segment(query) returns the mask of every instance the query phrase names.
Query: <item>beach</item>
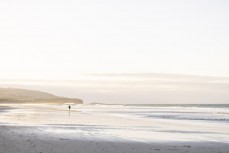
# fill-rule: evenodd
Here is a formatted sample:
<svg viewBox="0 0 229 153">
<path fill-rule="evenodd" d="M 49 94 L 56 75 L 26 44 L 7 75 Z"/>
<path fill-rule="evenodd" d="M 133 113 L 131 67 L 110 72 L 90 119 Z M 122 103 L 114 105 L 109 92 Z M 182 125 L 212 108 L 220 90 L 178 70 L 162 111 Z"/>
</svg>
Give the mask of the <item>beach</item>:
<svg viewBox="0 0 229 153">
<path fill-rule="evenodd" d="M 224 108 L 198 107 L 183 107 L 171 106 L 167 107 L 159 106 L 140 106 L 106 105 L 72 105 L 72 109 L 68 111 L 68 105 L 40 104 L 1 104 L 0 109 L 0 153 L 32 153 L 51 153 L 55 152 L 62 153 L 126 153 L 183 153 L 229 153 L 229 114 L 229 110 Z"/>
</svg>

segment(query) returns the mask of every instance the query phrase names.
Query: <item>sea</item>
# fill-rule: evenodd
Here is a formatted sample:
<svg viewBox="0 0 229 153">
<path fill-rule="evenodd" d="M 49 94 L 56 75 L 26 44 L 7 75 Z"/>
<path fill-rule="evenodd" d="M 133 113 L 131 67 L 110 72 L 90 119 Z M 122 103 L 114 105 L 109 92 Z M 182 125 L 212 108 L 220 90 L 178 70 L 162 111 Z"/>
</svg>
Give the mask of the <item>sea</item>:
<svg viewBox="0 0 229 153">
<path fill-rule="evenodd" d="M 7 111 L 1 112 L 0 119 L 0 124 L 23 126 L 38 126 L 44 131 L 54 134 L 70 134 L 75 133 L 78 137 L 83 135 L 88 138 L 123 141 L 146 142 L 187 142 L 206 142 L 229 143 L 229 105 L 227 104 L 176 104 L 161 105 L 156 104 L 126 105 L 89 104 L 20 104 L 12 105 L 13 108 Z M 67 109 L 69 105 L 71 105 L 71 110 Z"/>
<path fill-rule="evenodd" d="M 102 109 L 94 109 L 97 111 L 104 111 L 107 113 L 119 115 L 118 114 L 126 115 L 134 117 L 153 119 L 179 120 L 195 121 L 199 121 L 229 123 L 229 104 L 137 104 L 117 105 L 113 105 L 95 104 L 94 107 L 99 108 L 104 108 Z M 106 108 L 108 109 L 103 109 Z"/>
</svg>

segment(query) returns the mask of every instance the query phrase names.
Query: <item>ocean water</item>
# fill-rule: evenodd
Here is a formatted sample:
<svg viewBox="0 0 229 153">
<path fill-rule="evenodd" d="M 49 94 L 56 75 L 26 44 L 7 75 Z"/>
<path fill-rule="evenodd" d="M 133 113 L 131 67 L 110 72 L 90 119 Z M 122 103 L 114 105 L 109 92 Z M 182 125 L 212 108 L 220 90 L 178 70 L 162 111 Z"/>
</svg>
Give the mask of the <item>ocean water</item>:
<svg viewBox="0 0 229 153">
<path fill-rule="evenodd" d="M 146 142 L 157 141 L 179 141 L 186 142 L 184 141 L 198 142 L 202 141 L 211 142 L 218 142 L 229 143 L 229 105 L 110 105 L 94 104 L 88 105 L 84 104 L 78 105 L 71 105 L 72 107 L 71 111 L 68 110 L 68 104 L 62 105 L 55 105 L 43 104 L 39 105 L 33 104 L 20 104 L 16 105 L 12 104 L 13 107 L 18 109 L 11 109 L 0 114 L 0 124 L 7 124 L 27 126 L 42 126 L 43 130 L 52 134 L 70 134 L 75 133 L 75 135 L 80 137 L 83 135 L 88 138 L 105 139 L 114 139 L 118 141 L 122 140 L 133 141 L 141 141 Z"/>
<path fill-rule="evenodd" d="M 225 123 L 229 123 L 229 104 L 165 104 L 157 105 L 159 104 L 147 105 L 103 105 L 97 104 L 92 106 L 95 108 L 95 107 L 98 109 L 92 109 L 95 111 L 100 111 L 115 115 L 125 115 L 129 117 L 141 118 L 156 119 L 178 120 L 194 121 L 198 122 L 199 121 L 214 122 Z"/>
<path fill-rule="evenodd" d="M 115 125 L 115 130 L 104 130 L 109 134 L 130 139 L 148 141 L 193 141 L 197 142 L 202 141 L 216 142 L 220 142 L 229 143 L 229 105 L 193 105 L 195 104 L 189 105 L 145 105 L 106 105 L 96 104 L 94 105 L 87 105 L 77 106 L 74 108 L 86 114 L 90 114 L 94 116 L 99 115 L 104 116 L 109 118 L 116 117 L 116 121 L 110 120 L 111 123 L 115 122 L 120 124 L 117 128 Z"/>
</svg>

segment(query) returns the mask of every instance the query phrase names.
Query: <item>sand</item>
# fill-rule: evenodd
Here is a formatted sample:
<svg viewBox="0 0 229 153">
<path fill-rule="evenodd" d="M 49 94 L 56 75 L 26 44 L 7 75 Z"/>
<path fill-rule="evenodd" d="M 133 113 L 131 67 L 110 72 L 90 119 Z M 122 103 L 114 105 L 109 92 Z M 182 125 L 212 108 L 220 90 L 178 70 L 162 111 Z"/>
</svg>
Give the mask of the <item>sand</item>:
<svg viewBox="0 0 229 153">
<path fill-rule="evenodd" d="M 0 153 L 85 153 L 229 153 L 229 143 L 227 135 L 224 134 L 229 130 L 227 126 L 218 127 L 217 125 L 213 124 L 206 129 L 206 126 L 198 123 L 193 124 L 180 122 L 171 122 L 171 123 L 161 120 L 151 120 L 135 118 L 134 117 L 110 113 L 115 109 L 113 108 L 96 108 L 93 106 L 73 106 L 73 109 L 70 113 L 65 105 L 25 105 L 11 104 L 10 107 L 4 107 L 4 112 L 0 108 Z M 221 132 L 215 132 L 221 129 Z"/>
</svg>

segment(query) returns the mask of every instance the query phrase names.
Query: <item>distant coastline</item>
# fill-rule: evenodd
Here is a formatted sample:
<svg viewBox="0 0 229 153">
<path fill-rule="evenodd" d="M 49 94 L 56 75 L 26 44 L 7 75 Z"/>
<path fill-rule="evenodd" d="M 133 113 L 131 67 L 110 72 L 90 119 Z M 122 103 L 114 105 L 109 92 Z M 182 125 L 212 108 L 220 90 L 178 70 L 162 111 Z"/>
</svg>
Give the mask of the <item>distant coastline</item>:
<svg viewBox="0 0 229 153">
<path fill-rule="evenodd" d="M 49 93 L 39 91 L 23 89 L 13 88 L 0 88 L 0 103 L 67 103 L 82 104 L 83 102 L 83 100 L 74 98 L 69 98 L 56 96 Z"/>
</svg>

